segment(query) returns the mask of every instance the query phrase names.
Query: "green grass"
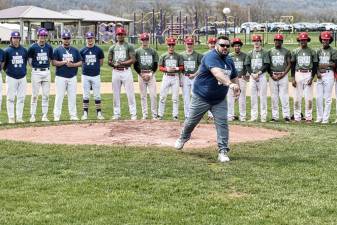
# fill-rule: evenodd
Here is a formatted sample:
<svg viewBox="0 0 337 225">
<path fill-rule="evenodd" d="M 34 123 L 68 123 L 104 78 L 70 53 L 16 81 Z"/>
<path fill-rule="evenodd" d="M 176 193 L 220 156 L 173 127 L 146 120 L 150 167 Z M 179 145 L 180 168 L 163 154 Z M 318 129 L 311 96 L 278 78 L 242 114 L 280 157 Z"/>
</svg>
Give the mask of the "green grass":
<svg viewBox="0 0 337 225">
<path fill-rule="evenodd" d="M 0 141 L 0 225 L 64 225 L 73 224 L 84 225 L 125 224 L 140 225 L 175 224 L 193 225 L 198 224 L 265 225 L 285 224 L 298 225 L 336 224 L 337 204 L 337 162 L 336 125 L 296 124 L 272 123 L 262 124 L 256 123 L 252 125 L 288 131 L 290 136 L 263 142 L 232 144 L 230 156 L 232 161 L 224 165 L 216 161 L 216 149 L 210 148 L 178 152 L 170 148 L 147 147 L 99 146 L 89 145 L 83 146 L 45 145 L 8 141 Z M 103 95 L 103 111 L 107 119 L 112 114 L 111 95 Z M 126 96 L 122 95 L 122 118 L 128 118 Z M 29 97 L 26 98 L 25 119 L 29 118 Z M 168 100 L 166 119 L 170 119 L 171 103 Z M 3 129 L 18 126 L 2 124 Z M 63 118 L 67 118 L 67 107 L 64 107 Z M 90 115 L 93 119 L 94 108 L 91 104 Z M 139 95 L 137 96 L 138 112 L 140 117 Z M 336 116 L 334 103 L 332 113 L 332 119 Z M 4 109 L 1 113 L 1 120 L 6 118 Z M 80 104 L 81 96 L 78 96 L 78 107 L 80 112 Z M 19 126 L 31 126 L 28 122 Z M 182 116 L 182 104 L 180 104 L 180 115 Z M 49 109 L 52 110 L 53 98 Z M 268 102 L 270 108 L 270 98 Z"/>
</svg>

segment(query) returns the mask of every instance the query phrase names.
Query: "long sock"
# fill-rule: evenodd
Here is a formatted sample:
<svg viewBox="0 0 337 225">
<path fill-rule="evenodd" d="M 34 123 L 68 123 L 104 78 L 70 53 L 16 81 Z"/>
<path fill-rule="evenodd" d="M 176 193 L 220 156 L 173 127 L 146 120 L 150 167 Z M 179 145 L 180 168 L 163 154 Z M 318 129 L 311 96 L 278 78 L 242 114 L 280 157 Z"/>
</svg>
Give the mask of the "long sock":
<svg viewBox="0 0 337 225">
<path fill-rule="evenodd" d="M 101 112 L 101 100 L 95 100 L 96 113 L 99 114 L 97 113 Z"/>
<path fill-rule="evenodd" d="M 87 113 L 88 113 L 89 102 L 89 98 L 87 101 L 87 99 L 83 99 L 83 111 Z"/>
</svg>

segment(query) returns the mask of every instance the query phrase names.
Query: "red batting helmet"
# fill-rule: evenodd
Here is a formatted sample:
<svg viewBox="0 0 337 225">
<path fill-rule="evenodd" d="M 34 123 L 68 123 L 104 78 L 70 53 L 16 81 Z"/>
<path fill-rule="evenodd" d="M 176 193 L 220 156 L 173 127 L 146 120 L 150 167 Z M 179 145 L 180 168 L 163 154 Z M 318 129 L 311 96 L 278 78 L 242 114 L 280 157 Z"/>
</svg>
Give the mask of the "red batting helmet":
<svg viewBox="0 0 337 225">
<path fill-rule="evenodd" d="M 275 34 L 274 36 L 274 40 L 276 40 L 283 41 L 284 39 L 283 35 L 281 34 Z"/>
<path fill-rule="evenodd" d="M 243 44 L 243 43 L 240 38 L 235 38 L 233 39 L 232 40 L 231 46 L 233 47 L 235 44 L 239 44 L 241 47 Z"/>
<path fill-rule="evenodd" d="M 147 40 L 149 40 L 150 37 L 148 33 L 142 33 L 140 36 L 140 40 L 142 41 Z"/>
<path fill-rule="evenodd" d="M 120 34 L 124 34 L 125 35 L 126 34 L 126 30 L 122 27 L 118 27 L 116 30 L 116 35 Z"/>
<path fill-rule="evenodd" d="M 299 33 L 299 34 L 297 38 L 297 40 L 298 42 L 303 40 L 307 40 L 309 43 L 311 40 L 307 32 L 303 32 Z"/>
<path fill-rule="evenodd" d="M 262 41 L 262 37 L 259 35 L 254 34 L 253 36 L 252 34 L 252 41 L 255 42 L 260 41 L 261 42 Z"/>
<path fill-rule="evenodd" d="M 208 39 L 208 43 L 211 44 L 215 44 L 217 41 L 218 40 L 214 37 L 209 37 Z"/>
<path fill-rule="evenodd" d="M 176 43 L 176 39 L 173 37 L 168 37 L 166 40 L 167 45 L 175 45 Z"/>
<path fill-rule="evenodd" d="M 187 39 L 186 37 L 184 41 L 185 43 L 185 44 L 189 45 L 193 45 L 194 43 L 194 41 L 193 37 L 187 37 Z"/>
<path fill-rule="evenodd" d="M 331 32 L 327 31 L 323 31 L 325 32 L 321 32 L 319 38 L 319 39 L 322 44 L 322 40 L 329 40 L 329 43 L 332 43 L 333 39 Z"/>
</svg>

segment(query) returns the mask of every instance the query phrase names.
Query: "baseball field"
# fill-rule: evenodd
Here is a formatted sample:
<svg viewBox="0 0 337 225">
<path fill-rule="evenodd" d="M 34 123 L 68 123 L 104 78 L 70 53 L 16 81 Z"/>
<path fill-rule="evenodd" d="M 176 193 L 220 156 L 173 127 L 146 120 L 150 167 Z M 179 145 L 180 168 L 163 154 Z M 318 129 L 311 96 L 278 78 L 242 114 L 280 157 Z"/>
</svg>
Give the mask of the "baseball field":
<svg viewBox="0 0 337 225">
<path fill-rule="evenodd" d="M 289 134 L 281 138 L 264 141 L 237 143 L 231 144 L 230 163 L 222 164 L 217 161 L 216 148 L 197 148 L 177 151 L 172 147 L 129 147 L 122 145 L 70 145 L 38 144 L 16 141 L 0 141 L 0 225 L 100 225 L 123 224 L 138 225 L 159 224 L 186 225 L 204 224 L 211 225 L 219 224 L 242 225 L 286 224 L 297 225 L 337 224 L 337 150 L 337 124 L 252 123 L 231 122 L 231 125 L 259 127 L 287 132 Z M 68 121 L 43 123 L 1 124 L 0 129 L 7 129 L 21 127 L 33 127 L 72 123 Z M 105 93 L 102 97 L 104 116 L 109 119 L 112 115 L 112 96 Z M 122 94 L 122 119 L 129 118 L 126 96 Z M 102 71 L 102 81 L 111 82 L 110 68 L 105 64 Z M 172 102 L 168 97 L 165 118 L 169 127 Z M 94 106 L 91 101 L 89 116 L 90 121 L 77 123 L 96 123 L 94 110 Z M 30 96 L 26 96 L 24 119 L 29 120 Z M 4 96 L 0 120 L 7 121 L 5 106 L 6 97 Z M 331 120 L 336 119 L 336 104 L 335 99 L 332 106 Z M 65 100 L 61 119 L 69 118 Z M 78 112 L 80 116 L 82 96 L 78 94 L 77 101 Z M 138 117 L 141 118 L 140 98 L 137 94 L 137 105 Z M 54 103 L 54 96 L 51 96 L 49 109 L 51 113 Z M 320 47 L 315 36 L 311 44 L 315 47 Z M 180 100 L 180 118 L 183 118 L 183 104 Z M 160 46 L 159 55 L 165 51 L 165 46 Z M 206 51 L 206 46 L 199 46 L 197 50 Z M 250 99 L 248 98 L 247 111 L 250 112 Z M 242 51 L 247 51 L 252 46 L 245 46 Z M 104 44 L 105 55 L 109 46 Z M 41 114 L 40 101 L 37 114 Z M 285 45 L 291 49 L 297 45 Z M 268 108 L 270 111 L 270 99 L 268 99 Z M 316 116 L 316 107 L 314 107 L 314 117 Z M 177 46 L 182 52 L 183 46 Z M 84 128 L 90 133 L 90 127 Z"/>
</svg>

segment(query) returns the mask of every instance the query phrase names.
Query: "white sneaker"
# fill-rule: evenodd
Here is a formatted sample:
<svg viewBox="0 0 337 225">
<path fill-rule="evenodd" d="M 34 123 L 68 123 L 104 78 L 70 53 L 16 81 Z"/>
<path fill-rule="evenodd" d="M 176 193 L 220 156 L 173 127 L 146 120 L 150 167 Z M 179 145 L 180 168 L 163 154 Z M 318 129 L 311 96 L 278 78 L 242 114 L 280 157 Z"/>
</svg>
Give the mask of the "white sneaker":
<svg viewBox="0 0 337 225">
<path fill-rule="evenodd" d="M 87 112 L 84 112 L 81 118 L 81 120 L 87 120 L 88 119 L 88 115 Z"/>
<path fill-rule="evenodd" d="M 15 123 L 15 119 L 13 118 L 9 118 L 8 121 L 9 124 L 14 124 Z"/>
<path fill-rule="evenodd" d="M 256 122 L 258 120 L 256 119 L 250 119 L 249 122 Z"/>
<path fill-rule="evenodd" d="M 240 118 L 241 123 L 242 122 L 246 122 L 246 118 Z"/>
<path fill-rule="evenodd" d="M 79 120 L 77 116 L 71 116 L 70 120 L 73 121 L 78 121 Z"/>
<path fill-rule="evenodd" d="M 184 145 L 188 140 L 183 139 L 179 138 L 178 138 L 175 143 L 175 146 L 174 146 L 177 150 L 181 150 L 184 146 Z"/>
<path fill-rule="evenodd" d="M 228 122 L 232 122 L 234 119 L 234 117 L 228 117 L 227 120 Z"/>
<path fill-rule="evenodd" d="M 19 123 L 24 123 L 25 121 L 21 118 L 17 118 L 16 122 Z"/>
<path fill-rule="evenodd" d="M 44 122 L 49 122 L 49 120 L 46 114 L 43 114 L 41 121 Z"/>
<path fill-rule="evenodd" d="M 320 119 L 318 119 L 314 122 L 317 123 L 321 123 L 323 121 Z"/>
<path fill-rule="evenodd" d="M 32 115 L 30 119 L 30 121 L 31 123 L 36 122 L 36 119 L 34 115 Z"/>
<path fill-rule="evenodd" d="M 136 115 L 132 115 L 131 118 L 131 120 L 137 120 L 137 116 Z"/>
<path fill-rule="evenodd" d="M 54 116 L 54 121 L 57 121 L 55 122 L 60 121 L 60 117 L 58 116 Z"/>
<path fill-rule="evenodd" d="M 147 116 L 143 116 L 142 119 L 143 120 L 147 120 Z"/>
<path fill-rule="evenodd" d="M 120 118 L 120 117 L 116 115 L 111 118 L 113 120 L 119 120 Z"/>
<path fill-rule="evenodd" d="M 218 156 L 218 160 L 223 163 L 224 162 L 229 162 L 230 160 L 227 154 L 222 151 L 220 152 L 219 152 Z"/>
<path fill-rule="evenodd" d="M 263 123 L 266 123 L 268 121 L 265 119 L 261 119 L 262 124 Z"/>
<path fill-rule="evenodd" d="M 98 111 L 97 118 L 99 120 L 104 120 L 105 119 L 100 111 L 99 113 Z"/>
<path fill-rule="evenodd" d="M 329 124 L 329 120 L 325 121 L 322 121 L 322 124 Z"/>
</svg>

